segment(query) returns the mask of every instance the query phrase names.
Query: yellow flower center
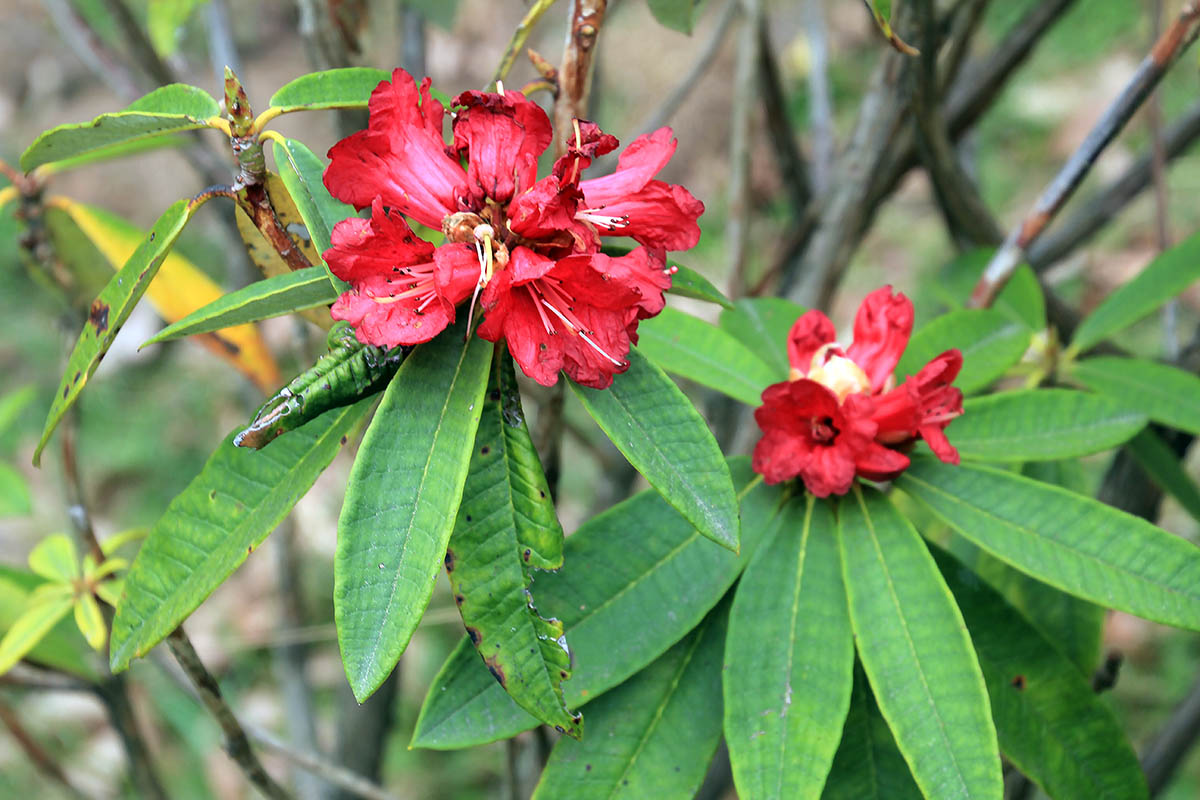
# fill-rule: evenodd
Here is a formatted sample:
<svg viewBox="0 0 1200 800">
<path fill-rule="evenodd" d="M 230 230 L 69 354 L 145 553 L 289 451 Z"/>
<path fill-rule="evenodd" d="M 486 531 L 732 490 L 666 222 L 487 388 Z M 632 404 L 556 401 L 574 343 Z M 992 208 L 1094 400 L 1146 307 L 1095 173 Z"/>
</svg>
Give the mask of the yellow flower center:
<svg viewBox="0 0 1200 800">
<path fill-rule="evenodd" d="M 807 375 L 795 368 L 791 369 L 790 380 L 805 378 L 819 383 L 834 392 L 840 404 L 848 395 L 870 391 L 870 381 L 865 372 L 852 360 L 844 356 L 828 354 L 831 349 L 839 347 L 835 342 L 820 347 L 814 354 Z"/>
</svg>

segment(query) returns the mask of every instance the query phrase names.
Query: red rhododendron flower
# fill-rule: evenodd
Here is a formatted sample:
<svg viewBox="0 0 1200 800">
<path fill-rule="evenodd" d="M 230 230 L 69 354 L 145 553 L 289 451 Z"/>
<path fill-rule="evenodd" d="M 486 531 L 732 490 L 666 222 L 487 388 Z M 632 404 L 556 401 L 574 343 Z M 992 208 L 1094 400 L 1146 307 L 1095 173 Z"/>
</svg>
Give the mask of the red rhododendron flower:
<svg viewBox="0 0 1200 800">
<path fill-rule="evenodd" d="M 624 359 L 636 339 L 638 321 L 661 311 L 672 271 L 665 267 L 665 251 L 691 248 L 699 238 L 697 220 L 704 206 L 685 189 L 654 179 L 677 147 L 669 127 L 638 138 L 624 150 L 612 175 L 585 181 L 580 176 L 594 158 L 614 150 L 618 141 L 588 121 L 576 121 L 566 151 L 548 176 L 537 180 L 537 160 L 551 143 L 553 126 L 544 111 L 519 92 L 465 92 L 453 99 L 452 141 L 443 139 L 444 107 L 430 95 L 428 78 L 419 85 L 399 68 L 371 94 L 369 127 L 334 145 L 324 179 L 332 195 L 359 208 L 372 207 L 371 220 L 347 219 L 336 226 L 327 259 L 333 272 L 353 285 L 332 307 L 333 317 L 351 321 L 361 342 L 383 346 L 426 342 L 455 320 L 456 306 L 478 296 L 484 316 L 477 333 L 490 341 L 504 340 L 523 372 L 544 385 L 554 384 L 560 369 L 581 384 L 604 389 L 629 363 Z M 623 257 L 611 257 L 600 253 L 602 236 L 628 236 L 640 245 Z M 447 241 L 437 248 L 416 238 L 401 215 L 444 232 Z"/>
<path fill-rule="evenodd" d="M 909 340 L 913 323 L 913 306 L 907 298 L 884 286 L 865 297 L 855 319 L 853 344 L 844 349 L 836 343 L 834 326 L 821 311 L 808 311 L 795 322 L 789 336 L 790 380 L 767 387 L 754 417 L 764 433 L 754 450 L 753 467 L 770 485 L 799 476 L 815 496 L 847 493 L 856 475 L 872 480 L 892 480 L 911 463 L 903 451 L 917 438 L 923 438 L 942 462 L 958 464 L 958 453 L 945 436 L 944 428 L 962 412 L 962 392 L 951 385 L 962 366 L 962 353 L 955 348 L 935 357 L 913 377 L 895 387 L 893 372 Z"/>
</svg>

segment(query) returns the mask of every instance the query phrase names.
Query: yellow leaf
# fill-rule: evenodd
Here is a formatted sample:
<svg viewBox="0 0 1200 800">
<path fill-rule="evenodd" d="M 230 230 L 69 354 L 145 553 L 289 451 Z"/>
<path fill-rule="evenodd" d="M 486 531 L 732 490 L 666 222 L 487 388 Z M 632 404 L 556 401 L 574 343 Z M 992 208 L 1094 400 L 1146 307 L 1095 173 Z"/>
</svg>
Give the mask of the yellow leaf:
<svg viewBox="0 0 1200 800">
<path fill-rule="evenodd" d="M 177 252 L 171 252 L 147 291 L 148 300 L 167 322 L 174 322 L 223 295 L 224 291 L 193 264 Z M 244 324 L 195 337 L 205 347 L 231 363 L 265 392 L 273 392 L 280 383 L 279 370 L 254 324 Z M 144 232 L 102 209 L 78 203 L 66 197 L 56 196 L 48 199 L 45 205 L 65 211 L 81 230 L 105 256 L 114 270 L 118 270 L 132 254 L 145 236 Z"/>
<path fill-rule="evenodd" d="M 73 602 L 69 594 L 42 602 L 30 602 L 20 617 L 16 619 L 0 641 L 0 674 L 6 672 L 40 642 L 58 622 L 71 611 Z"/>
<path fill-rule="evenodd" d="M 101 650 L 106 642 L 108 633 L 106 625 L 98 603 L 93 595 L 89 593 L 84 593 L 75 601 L 74 613 L 76 624 L 90 646 L 97 650 Z"/>
</svg>

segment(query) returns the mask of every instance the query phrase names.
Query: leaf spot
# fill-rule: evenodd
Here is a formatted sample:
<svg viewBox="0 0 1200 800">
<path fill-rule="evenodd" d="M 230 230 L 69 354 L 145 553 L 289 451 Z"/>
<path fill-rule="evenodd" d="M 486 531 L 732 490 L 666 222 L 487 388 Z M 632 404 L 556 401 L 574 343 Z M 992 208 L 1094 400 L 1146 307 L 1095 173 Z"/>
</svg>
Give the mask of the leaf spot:
<svg viewBox="0 0 1200 800">
<path fill-rule="evenodd" d="M 90 306 L 88 321 L 95 329 L 98 336 L 108 330 L 110 306 L 97 298 Z"/>
</svg>

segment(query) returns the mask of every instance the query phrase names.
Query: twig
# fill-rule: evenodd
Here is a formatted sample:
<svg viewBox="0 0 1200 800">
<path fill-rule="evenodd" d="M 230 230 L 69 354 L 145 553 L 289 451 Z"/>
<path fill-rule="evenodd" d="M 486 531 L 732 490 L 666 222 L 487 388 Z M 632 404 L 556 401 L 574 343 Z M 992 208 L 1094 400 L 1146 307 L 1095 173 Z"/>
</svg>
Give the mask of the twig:
<svg viewBox="0 0 1200 800">
<path fill-rule="evenodd" d="M 44 691 L 57 691 L 90 692 L 94 690 L 94 684 L 80 680 L 69 675 L 53 671 L 35 668 L 20 661 L 0 677 L 0 685 L 5 685 Z"/>
<path fill-rule="evenodd" d="M 514 64 L 530 33 L 540 19 L 550 7 L 554 4 L 555 0 L 536 0 L 516 27 L 508 45 L 494 74 L 489 84 L 489 89 L 494 89 L 501 80 L 502 82 Z"/>
<path fill-rule="evenodd" d="M 1192 686 L 1181 703 L 1177 706 L 1164 726 L 1145 748 L 1140 759 L 1152 797 L 1160 793 L 1167 785 L 1184 758 L 1200 736 L 1200 680 Z"/>
<path fill-rule="evenodd" d="M 940 109 L 938 67 L 938 54 L 941 44 L 933 0 L 918 0 L 917 7 L 922 40 L 920 62 L 915 72 L 915 88 L 912 101 L 919 150 L 933 185 L 935 196 L 952 233 L 974 245 L 997 244 L 1003 239 L 1003 234 L 973 182 L 962 167 L 947 133 Z"/>
<path fill-rule="evenodd" d="M 7 704 L 0 702 L 0 720 L 29 759 L 41 772 L 58 784 L 69 796 L 86 800 L 86 796 L 82 793 L 70 782 L 60 766 L 53 758 L 24 727 L 15 713 Z"/>
<path fill-rule="evenodd" d="M 1157 251 L 1161 254 L 1170 247 L 1168 198 L 1166 178 L 1166 154 L 1163 139 L 1163 117 L 1161 96 L 1155 93 L 1147 101 L 1146 117 L 1151 140 L 1153 194 L 1155 207 Z M 1173 297 L 1162 308 L 1164 351 L 1168 359 L 1175 359 L 1180 351 L 1177 333 L 1178 299 Z M 1150 9 L 1152 33 L 1152 38 L 1157 39 L 1161 34 L 1163 19 L 1163 0 L 1152 0 Z"/>
<path fill-rule="evenodd" d="M 727 293 L 732 299 L 741 296 L 745 289 L 745 274 L 749 237 L 751 197 L 749 192 L 751 115 L 756 104 L 757 82 L 759 67 L 760 24 L 763 17 L 762 0 L 742 0 L 742 26 L 738 34 L 730 116 L 731 120 L 727 217 L 725 229 L 729 275 Z"/>
<path fill-rule="evenodd" d="M 244 730 L 222 696 L 219 686 L 202 662 L 181 626 L 170 634 L 166 640 L 169 650 L 194 687 L 201 701 L 217 722 L 225 737 L 224 748 L 231 758 L 242 770 L 248 779 L 263 795 L 274 800 L 290 800 L 290 795 L 268 775 L 251 748 Z"/>
<path fill-rule="evenodd" d="M 958 76 L 963 63 L 969 52 L 970 46 L 982 22 L 990 0 L 961 0 L 953 10 L 949 26 L 950 30 L 946 38 L 947 42 L 946 51 L 941 57 L 942 65 L 939 77 L 939 95 L 943 96 L 954 78 Z"/>
<path fill-rule="evenodd" d="M 1038 238 L 1027 250 L 1027 261 L 1039 272 L 1044 271 L 1073 251 L 1101 229 L 1152 182 L 1152 153 L 1147 151 L 1125 170 L 1122 175 L 1097 192 L 1082 208 Z M 1196 103 L 1166 127 L 1163 137 L 1165 156 L 1168 163 L 1185 152 L 1200 136 L 1200 103 Z"/>
<path fill-rule="evenodd" d="M 701 79 L 713 65 L 732 27 L 732 23 L 739 10 L 740 0 L 727 0 L 722 7 L 717 20 L 709 36 L 679 81 L 655 108 L 635 129 L 639 134 L 651 132 L 669 123 L 685 102 Z"/>
<path fill-rule="evenodd" d="M 827 107 L 819 113 L 814 109 L 812 113 L 815 161 L 810 171 L 797 144 L 796 135 L 786 110 L 787 105 L 777 63 L 770 40 L 769 25 L 764 12 L 758 22 L 758 86 L 765 114 L 766 126 L 773 146 L 781 180 L 788 195 L 793 211 L 797 215 L 802 214 L 811 200 L 810 182 L 814 187 L 820 186 L 816 183 L 817 171 L 827 172 L 833 158 L 832 120 L 825 116 L 832 112 Z M 814 107 L 819 104 L 815 96 L 809 102 Z"/>
<path fill-rule="evenodd" d="M 310 751 L 317 750 L 317 736 L 311 689 L 306 679 L 308 648 L 304 642 L 292 641 L 276 645 L 273 649 L 273 661 L 280 685 L 284 709 L 291 737 L 300 748 Z M 302 593 L 294 518 L 290 515 L 283 522 L 273 537 L 279 601 L 279 622 L 286 629 L 295 630 L 303 626 Z M 293 783 L 297 796 L 303 800 L 318 800 L 322 795 L 322 783 L 308 775 L 293 775 Z"/>
<path fill-rule="evenodd" d="M 405 3 L 401 8 L 400 14 L 402 30 L 400 61 L 402 67 L 412 75 L 418 78 L 428 74 L 426 63 L 426 22 L 424 14 L 417 8 Z"/>
<path fill-rule="evenodd" d="M 568 12 L 568 24 L 565 41 L 563 59 L 558 71 L 559 93 L 554 106 L 554 125 L 556 154 L 561 156 L 565 152 L 567 136 L 574 119 L 586 117 L 587 113 L 593 60 L 600 30 L 604 20 L 607 4 L 606 0 L 571 0 Z"/>
<path fill-rule="evenodd" d="M 120 98 L 126 103 L 133 102 L 141 93 L 132 74 L 120 61 L 115 58 L 97 34 L 87 23 L 68 0 L 43 0 L 52 20 L 62 37 L 93 72 Z"/>
<path fill-rule="evenodd" d="M 227 0 L 208 0 L 206 14 L 209 54 L 215 83 L 219 85 L 223 82 L 224 68 L 228 67 L 236 73 L 241 73 L 242 67 L 230 23 L 230 13 Z"/>
<path fill-rule="evenodd" d="M 1200 30 L 1196 23 L 1200 18 L 1200 7 L 1189 2 L 1139 65 L 1128 84 L 1089 133 L 1085 140 L 1047 187 L 1025 219 L 1010 232 L 1004 243 L 991 260 L 972 293 L 969 305 L 976 308 L 988 307 L 1020 263 L 1026 249 L 1040 234 L 1081 182 L 1099 155 L 1146 99 L 1173 62 L 1195 39 Z"/>
<path fill-rule="evenodd" d="M 810 64 L 807 78 L 809 97 L 809 117 L 813 157 L 811 173 L 812 192 L 820 196 L 828 189 L 836 151 L 833 118 L 832 92 L 828 72 L 828 30 L 825 23 L 821 0 L 804 0 L 803 21 L 810 54 Z M 763 54 L 767 56 L 767 49 L 764 43 Z"/>
<path fill-rule="evenodd" d="M 377 784 L 334 763 L 320 755 L 289 744 L 266 730 L 254 725 L 243 723 L 243 727 L 247 735 L 267 750 L 274 753 L 291 762 L 298 767 L 355 796 L 372 800 L 398 800 L 398 796 L 388 792 Z"/>
<path fill-rule="evenodd" d="M 158 55 L 146 33 L 122 0 L 102 0 L 120 29 L 122 38 L 133 58 L 158 87 L 172 83 L 176 80 L 172 71 Z"/>
<path fill-rule="evenodd" d="M 361 704 L 356 701 L 348 686 L 344 684 L 341 691 L 337 738 L 337 762 L 356 774 L 378 782 L 382 768 L 383 756 L 389 733 L 394 723 L 396 698 L 398 698 L 402 665 L 398 664 L 370 698 Z M 333 796 L 340 800 L 349 796 L 343 791 Z"/>
</svg>

